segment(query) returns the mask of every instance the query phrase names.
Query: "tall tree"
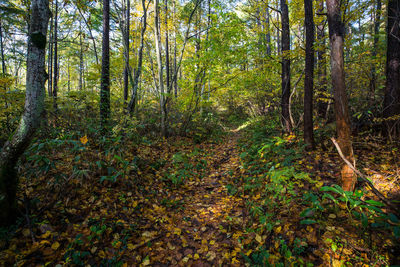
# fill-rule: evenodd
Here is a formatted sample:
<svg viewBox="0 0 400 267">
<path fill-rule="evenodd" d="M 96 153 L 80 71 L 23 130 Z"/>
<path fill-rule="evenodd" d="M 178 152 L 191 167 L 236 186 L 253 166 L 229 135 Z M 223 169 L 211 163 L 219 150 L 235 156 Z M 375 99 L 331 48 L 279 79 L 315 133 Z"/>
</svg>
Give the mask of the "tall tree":
<svg viewBox="0 0 400 267">
<path fill-rule="evenodd" d="M 351 128 L 348 107 L 348 102 L 346 92 L 344 65 L 344 44 L 345 26 L 342 19 L 341 12 L 340 0 L 326 0 L 328 21 L 331 50 L 331 76 L 334 95 L 334 101 L 336 121 L 336 129 L 338 137 L 338 143 L 343 154 L 349 162 L 355 164 L 353 152 L 351 136 Z M 341 184 L 344 190 L 349 191 L 353 191 L 356 183 L 356 177 L 352 169 L 346 164 L 342 162 L 341 173 Z"/>
<path fill-rule="evenodd" d="M 325 31 L 326 19 L 321 19 L 316 27 L 317 31 L 317 42 L 318 46 L 317 53 L 317 62 L 318 84 L 318 100 L 317 104 L 318 114 L 320 118 L 325 119 L 327 111 L 328 106 L 327 95 L 327 80 L 326 78 L 327 74 L 327 70 L 325 38 Z M 324 0 L 318 0 L 318 5 L 317 12 L 321 15 L 324 11 Z"/>
<path fill-rule="evenodd" d="M 285 132 L 292 132 L 292 126 L 290 118 L 289 106 L 290 90 L 290 38 L 289 17 L 288 6 L 286 0 L 280 0 L 281 8 L 281 13 L 282 35 L 281 39 L 282 55 L 282 62 L 281 85 L 282 89 L 281 106 L 281 119 Z"/>
<path fill-rule="evenodd" d="M 128 101 L 128 95 L 129 73 L 130 69 L 129 60 L 129 51 L 130 22 L 130 0 L 126 0 L 125 21 L 124 19 L 125 29 L 124 43 L 125 41 L 124 48 L 124 58 L 125 62 L 124 73 L 124 101 Z"/>
<path fill-rule="evenodd" d="M 19 158 L 28 146 L 36 130 L 40 125 L 41 120 L 44 109 L 45 87 L 46 78 L 45 63 L 45 52 L 48 23 L 50 15 L 49 4 L 48 0 L 32 0 L 30 9 L 31 13 L 28 34 L 27 66 L 26 81 L 26 89 L 25 108 L 18 127 L 11 140 L 6 143 L 3 148 L 0 155 L 0 224 L 6 224 L 12 222 L 16 214 L 16 193 L 18 185 L 18 179 L 17 172 L 15 168 Z"/>
<path fill-rule="evenodd" d="M 141 75 L 143 59 L 144 42 L 146 29 L 147 27 L 147 8 L 145 2 L 145 0 L 142 0 L 143 15 L 142 20 L 142 26 L 140 40 L 140 45 L 138 51 L 138 63 L 135 71 L 132 88 L 132 96 L 127 108 L 130 113 L 134 112 L 136 102 L 137 100 L 139 81 Z"/>
<path fill-rule="evenodd" d="M 372 56 L 373 62 L 371 65 L 371 69 L 370 88 L 370 97 L 369 97 L 371 104 L 375 98 L 376 84 L 376 59 L 378 47 L 379 39 L 379 32 L 382 7 L 381 0 L 376 0 L 376 4 L 374 22 L 374 35 L 372 52 Z"/>
<path fill-rule="evenodd" d="M 6 69 L 4 53 L 3 38 L 3 36 L 2 21 L 0 18 L 0 47 L 1 55 L 2 69 L 2 73 L 5 74 L 6 74 Z"/>
<path fill-rule="evenodd" d="M 57 106 L 57 102 L 58 84 L 58 73 L 59 75 L 58 66 L 58 0 L 55 0 L 55 5 L 54 26 L 54 40 L 53 38 L 54 53 L 53 68 L 54 66 L 53 77 L 53 86 L 52 90 L 53 98 L 53 105 L 56 110 Z"/>
<path fill-rule="evenodd" d="M 386 133 L 390 138 L 395 137 L 400 137 L 400 120 L 398 116 L 400 113 L 400 44 L 399 40 L 400 36 L 399 16 L 400 12 L 400 0 L 388 0 L 387 13 L 387 46 L 386 69 L 386 85 L 384 99 L 384 105 L 383 114 L 386 119 L 385 123 Z"/>
<path fill-rule="evenodd" d="M 110 115 L 110 61 L 109 42 L 110 20 L 110 0 L 103 0 L 103 20 L 102 53 L 101 81 L 100 96 L 100 120 L 102 132 L 105 133 L 108 131 L 106 129 Z"/>
<path fill-rule="evenodd" d="M 312 0 L 304 0 L 305 16 L 306 45 L 305 66 L 304 94 L 304 140 L 310 150 L 314 148 L 313 121 L 313 91 L 314 69 L 314 32 L 313 9 Z"/>
<path fill-rule="evenodd" d="M 160 91 L 160 98 L 161 120 L 161 131 L 163 136 L 166 136 L 167 129 L 166 122 L 166 114 L 165 107 L 166 109 L 165 100 L 165 96 L 163 76 L 162 50 L 161 42 L 160 23 L 159 4 L 159 0 L 155 0 L 154 2 L 154 6 L 155 32 L 155 39 L 156 51 L 158 70 L 158 80 Z"/>
<path fill-rule="evenodd" d="M 53 96 L 52 89 L 53 84 L 52 82 L 52 78 L 53 60 L 53 16 L 51 16 L 50 21 L 49 41 L 48 62 L 48 75 L 49 75 L 47 91 L 48 91 L 48 96 L 51 97 Z M 52 8 L 53 10 L 54 3 L 53 1 L 52 4 Z"/>
</svg>

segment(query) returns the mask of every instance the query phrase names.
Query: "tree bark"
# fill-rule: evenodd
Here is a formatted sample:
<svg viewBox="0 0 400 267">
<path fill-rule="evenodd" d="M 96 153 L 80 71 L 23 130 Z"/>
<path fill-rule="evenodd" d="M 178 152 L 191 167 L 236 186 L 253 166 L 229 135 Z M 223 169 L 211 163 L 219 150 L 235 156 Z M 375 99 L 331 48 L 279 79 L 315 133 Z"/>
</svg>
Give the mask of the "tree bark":
<svg viewBox="0 0 400 267">
<path fill-rule="evenodd" d="M 54 109 L 57 109 L 57 103 L 58 83 L 58 33 L 58 0 L 55 0 L 55 6 L 54 27 L 54 38 L 53 42 L 54 48 L 54 56 L 53 65 L 54 69 L 53 74 L 53 87 L 52 91 L 53 101 L 53 105 Z"/>
<path fill-rule="evenodd" d="M 109 35 L 110 27 L 109 23 L 110 11 L 110 0 L 103 0 L 103 26 L 102 49 L 102 59 L 101 78 L 100 101 L 100 119 L 101 127 L 103 134 L 107 134 L 107 129 L 108 123 L 110 116 L 110 68 L 109 70 L 110 63 L 109 40 Z"/>
<path fill-rule="evenodd" d="M 386 84 L 384 102 L 383 117 L 386 119 L 385 122 L 386 135 L 390 138 L 396 138 L 400 137 L 400 121 L 398 117 L 400 113 L 400 38 L 399 16 L 400 12 L 400 0 L 389 0 L 387 8 L 387 49 L 386 72 Z"/>
<path fill-rule="evenodd" d="M 314 68 L 314 30 L 313 11 L 312 0 L 304 0 L 305 16 L 306 45 L 305 66 L 304 94 L 304 139 L 306 144 L 309 149 L 313 149 L 315 145 L 314 143 L 313 126 L 313 90 Z"/>
<path fill-rule="evenodd" d="M 40 125 L 44 110 L 45 84 L 47 77 L 45 69 L 45 52 L 48 23 L 50 15 L 49 4 L 48 0 L 32 0 L 31 5 L 31 13 L 28 34 L 27 68 L 26 79 L 26 89 L 25 108 L 18 127 L 11 140 L 6 143 L 3 148 L 0 155 L 0 224 L 5 224 L 12 223 L 16 215 L 16 193 L 18 186 L 18 179 L 17 172 L 15 168 L 19 158 L 28 146 L 36 130 Z"/>
<path fill-rule="evenodd" d="M 372 105 L 375 99 L 376 83 L 376 59 L 379 40 L 380 17 L 381 16 L 382 8 L 381 0 L 376 0 L 376 5 L 374 23 L 374 39 L 372 53 L 372 57 L 373 61 L 371 65 L 371 71 L 370 88 L 370 92 L 369 101 Z"/>
<path fill-rule="evenodd" d="M 318 84 L 318 102 L 317 104 L 318 114 L 321 119 L 325 119 L 326 117 L 328 105 L 327 96 L 328 92 L 327 91 L 327 78 L 326 80 L 327 72 L 326 54 L 325 39 L 325 26 L 326 20 L 322 20 L 317 26 L 317 40 L 318 44 L 317 57 L 317 62 Z M 321 14 L 324 12 L 324 0 L 318 0 L 318 7 L 317 12 Z"/>
<path fill-rule="evenodd" d="M 3 40 L 3 33 L 2 22 L 0 18 L 0 46 L 1 54 L 2 68 L 2 72 L 5 76 L 6 72 L 6 69 L 4 53 Z"/>
<path fill-rule="evenodd" d="M 290 86 L 290 36 L 289 19 L 288 6 L 286 0 L 280 0 L 281 6 L 281 12 L 282 34 L 281 44 L 282 48 L 282 62 L 281 85 L 282 89 L 281 106 L 281 119 L 285 132 L 288 133 L 292 131 L 292 124 L 290 119 L 289 108 Z"/>
<path fill-rule="evenodd" d="M 83 89 L 83 78 L 84 80 L 83 74 L 84 70 L 83 53 L 83 44 L 82 35 L 82 31 L 81 31 L 80 32 L 80 46 L 79 63 L 79 90 L 82 91 Z M 80 30 L 81 30 L 81 25 L 80 23 Z"/>
<path fill-rule="evenodd" d="M 124 58 L 125 62 L 124 75 L 124 101 L 126 102 L 128 99 L 128 85 L 129 81 L 128 72 L 130 71 L 129 58 L 129 45 L 130 25 L 130 0 L 126 0 L 127 2 L 126 6 L 125 21 L 125 30 L 124 43 L 125 41 L 124 50 Z"/>
<path fill-rule="evenodd" d="M 143 56 L 144 42 L 145 34 L 147 26 L 147 9 L 146 7 L 145 0 L 142 0 L 142 6 L 144 14 L 143 15 L 143 23 L 141 33 L 140 45 L 138 53 L 138 63 L 137 68 L 134 75 L 132 86 L 132 96 L 127 108 L 130 113 L 131 113 L 135 110 L 135 106 L 137 98 L 138 87 L 142 69 Z M 130 76 L 130 81 L 131 79 L 131 74 Z"/>
<path fill-rule="evenodd" d="M 162 54 L 160 27 L 159 5 L 159 1 L 155 0 L 154 2 L 155 26 L 155 37 L 156 51 L 158 70 L 158 80 L 160 91 L 160 98 L 161 120 L 161 131 L 163 136 L 166 136 L 166 123 L 165 100 L 165 93 L 164 88 L 163 73 Z"/>
<path fill-rule="evenodd" d="M 355 162 L 352 145 L 350 121 L 348 109 L 348 102 L 346 92 L 344 65 L 344 41 L 345 27 L 341 17 L 340 6 L 340 0 L 326 0 L 331 51 L 331 72 L 332 84 L 334 93 L 336 122 L 336 127 L 338 138 L 338 143 L 345 157 L 355 165 Z M 356 183 L 356 177 L 353 171 L 347 164 L 343 163 L 341 169 L 341 185 L 345 191 L 353 191 Z"/>
<path fill-rule="evenodd" d="M 48 86 L 47 90 L 48 92 L 48 96 L 51 97 L 53 96 L 52 87 L 53 86 L 52 79 L 53 61 L 53 17 L 51 14 L 50 21 L 49 42 L 48 65 Z M 54 4 L 54 2 L 51 3 L 52 7 L 51 9 L 53 10 Z"/>
</svg>

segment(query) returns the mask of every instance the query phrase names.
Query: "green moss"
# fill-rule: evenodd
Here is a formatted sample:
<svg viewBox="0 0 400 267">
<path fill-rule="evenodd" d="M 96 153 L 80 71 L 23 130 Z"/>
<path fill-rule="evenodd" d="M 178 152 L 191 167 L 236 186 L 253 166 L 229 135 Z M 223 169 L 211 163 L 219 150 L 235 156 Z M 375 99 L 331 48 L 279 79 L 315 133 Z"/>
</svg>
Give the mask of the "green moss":
<svg viewBox="0 0 400 267">
<path fill-rule="evenodd" d="M 40 32 L 36 32 L 32 33 L 30 37 L 31 37 L 31 41 L 32 41 L 34 45 L 40 49 L 45 49 L 47 40 L 46 41 L 46 36 L 44 35 Z"/>
</svg>

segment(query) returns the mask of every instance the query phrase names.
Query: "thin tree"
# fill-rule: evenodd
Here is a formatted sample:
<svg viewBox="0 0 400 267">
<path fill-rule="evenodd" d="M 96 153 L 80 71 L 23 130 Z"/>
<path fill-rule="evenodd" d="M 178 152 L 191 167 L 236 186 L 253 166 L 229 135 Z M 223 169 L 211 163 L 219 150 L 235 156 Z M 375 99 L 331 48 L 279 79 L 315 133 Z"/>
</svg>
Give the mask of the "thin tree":
<svg viewBox="0 0 400 267">
<path fill-rule="evenodd" d="M 124 48 L 124 59 L 125 63 L 124 72 L 124 99 L 125 103 L 128 99 L 129 75 L 130 70 L 129 59 L 129 51 L 130 22 L 130 0 L 126 0 L 125 21 L 124 19 L 125 24 L 125 28 L 124 43 L 125 41 Z"/>
<path fill-rule="evenodd" d="M 143 16 L 142 21 L 142 25 L 140 41 L 140 45 L 138 51 L 138 64 L 136 68 L 132 84 L 132 96 L 127 108 L 130 113 L 134 112 L 136 102 L 140 76 L 141 76 L 143 58 L 144 42 L 145 34 L 147 26 L 147 8 L 145 2 L 145 0 L 142 0 Z"/>
<path fill-rule="evenodd" d="M 4 53 L 3 39 L 3 35 L 2 22 L 0 18 L 0 47 L 1 53 L 2 69 L 2 73 L 5 74 L 6 74 L 6 69 Z"/>
<path fill-rule="evenodd" d="M 58 83 L 58 0 L 56 0 L 55 3 L 54 27 L 54 40 L 53 38 L 54 53 L 53 68 L 54 66 L 53 77 L 53 86 L 52 90 L 53 102 L 54 109 L 57 109 L 57 103 Z"/>
<path fill-rule="evenodd" d="M 336 128 L 338 139 L 338 143 L 346 159 L 354 164 L 355 162 L 352 145 L 351 134 L 351 128 L 348 107 L 348 102 L 346 92 L 344 65 L 344 43 L 345 27 L 341 15 L 341 11 L 340 0 L 326 0 L 328 21 L 331 50 L 331 76 L 334 95 L 334 101 L 336 121 Z M 352 169 L 346 164 L 342 162 L 341 173 L 341 184 L 344 190 L 349 191 L 353 191 L 356 183 L 356 177 Z"/>
<path fill-rule="evenodd" d="M 376 0 L 375 16 L 374 21 L 374 37 L 373 41 L 372 58 L 374 60 L 372 64 L 371 65 L 371 69 L 370 90 L 370 95 L 369 99 L 371 104 L 372 104 L 375 98 L 376 84 L 376 59 L 378 47 L 379 39 L 379 33 L 380 23 L 382 8 L 381 0 Z"/>
<path fill-rule="evenodd" d="M 16 168 L 15 168 L 19 158 L 24 152 L 33 137 L 35 132 L 40 125 L 44 111 L 45 85 L 47 75 L 45 69 L 45 52 L 48 23 L 50 15 L 49 4 L 48 0 L 32 0 L 30 9 L 31 13 L 28 34 L 27 67 L 26 80 L 26 87 L 25 108 L 18 127 L 11 140 L 6 142 L 0 154 L 0 224 L 4 224 L 11 223 L 15 218 L 16 212 L 16 193 L 18 185 L 18 178 Z"/>
<path fill-rule="evenodd" d="M 165 96 L 163 76 L 162 50 L 161 42 L 160 25 L 159 5 L 159 1 L 155 0 L 154 2 L 154 6 L 155 32 L 155 39 L 156 51 L 158 70 L 158 80 L 160 91 L 160 98 L 161 120 L 161 131 L 163 136 L 166 136 L 167 130 L 166 121 L 165 100 Z"/>
<path fill-rule="evenodd" d="M 304 0 L 305 18 L 306 43 L 305 68 L 304 93 L 304 139 L 306 144 L 309 149 L 313 149 L 315 144 L 314 145 L 313 122 L 313 97 L 314 63 L 314 39 L 315 32 L 314 32 L 313 9 L 312 0 Z"/>
<path fill-rule="evenodd" d="M 395 137 L 400 137 L 400 121 L 398 117 L 400 114 L 400 40 L 399 42 L 400 34 L 399 20 L 400 12 L 400 0 L 389 0 L 387 8 L 387 48 L 386 71 L 386 86 L 385 90 L 383 116 L 386 118 L 385 124 L 386 134 L 389 138 Z"/>
<path fill-rule="evenodd" d="M 322 19 L 318 24 L 316 28 L 317 30 L 317 41 L 318 45 L 317 54 L 317 63 L 318 85 L 318 100 L 317 104 L 318 114 L 320 118 L 325 119 L 327 114 L 328 103 L 327 98 L 327 78 L 326 80 L 327 72 L 326 54 L 325 35 L 325 31 L 326 19 Z M 317 12 L 321 15 L 324 11 L 324 0 L 318 0 L 318 5 Z"/>
<path fill-rule="evenodd" d="M 106 129 L 110 115 L 110 64 L 109 41 L 109 32 L 110 28 L 109 24 L 110 12 L 110 0 L 103 0 L 103 25 L 102 48 L 102 60 L 101 77 L 100 100 L 100 119 L 101 127 L 103 134 L 107 132 L 107 129 Z"/>
<path fill-rule="evenodd" d="M 290 118 L 289 106 L 290 90 L 290 38 L 289 17 L 288 6 L 286 0 L 280 0 L 281 8 L 281 13 L 282 35 L 281 39 L 282 55 L 282 62 L 281 85 L 282 90 L 281 105 L 281 119 L 285 132 L 292 132 L 292 124 Z"/>
</svg>

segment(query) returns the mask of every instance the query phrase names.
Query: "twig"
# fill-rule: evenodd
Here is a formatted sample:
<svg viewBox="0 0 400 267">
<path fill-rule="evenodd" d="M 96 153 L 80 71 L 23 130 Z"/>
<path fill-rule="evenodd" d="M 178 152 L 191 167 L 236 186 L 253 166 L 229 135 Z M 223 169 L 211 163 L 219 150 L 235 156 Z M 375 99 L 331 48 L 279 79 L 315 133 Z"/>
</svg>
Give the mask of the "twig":
<svg viewBox="0 0 400 267">
<path fill-rule="evenodd" d="M 371 187 L 373 193 L 386 204 L 393 209 L 398 212 L 400 210 L 387 199 L 385 197 L 379 190 L 375 188 L 372 182 L 363 174 L 359 171 L 347 160 L 343 154 L 339 145 L 336 140 L 332 137 L 331 140 L 335 146 L 339 154 L 342 159 L 358 176 Z"/>
</svg>

